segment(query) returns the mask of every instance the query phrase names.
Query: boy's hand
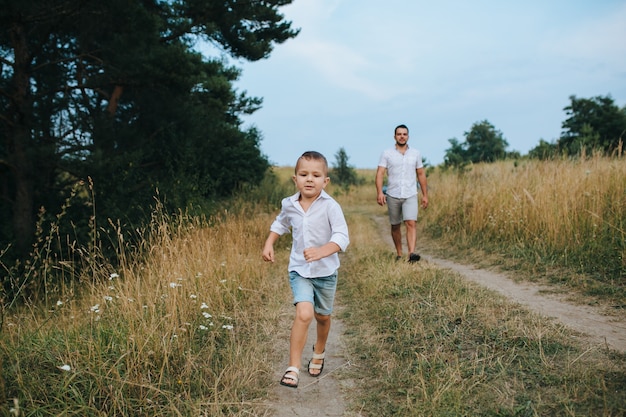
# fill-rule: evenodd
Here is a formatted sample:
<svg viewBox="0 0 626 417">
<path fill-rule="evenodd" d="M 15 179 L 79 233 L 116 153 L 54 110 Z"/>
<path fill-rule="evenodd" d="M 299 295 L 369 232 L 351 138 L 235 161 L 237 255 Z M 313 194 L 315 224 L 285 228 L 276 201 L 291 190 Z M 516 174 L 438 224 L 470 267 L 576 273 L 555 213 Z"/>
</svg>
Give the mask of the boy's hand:
<svg viewBox="0 0 626 417">
<path fill-rule="evenodd" d="M 334 242 L 330 242 L 320 247 L 314 247 L 306 248 L 303 252 L 306 262 L 311 262 L 319 260 L 340 251 L 340 247 Z"/>
<path fill-rule="evenodd" d="M 307 262 L 312 262 L 318 260 L 322 258 L 320 248 L 315 247 L 311 247 L 304 250 L 303 254 L 306 261 Z"/>
<path fill-rule="evenodd" d="M 267 262 L 274 262 L 274 252 L 273 245 L 267 244 L 264 247 L 262 254 L 263 260 Z"/>
</svg>

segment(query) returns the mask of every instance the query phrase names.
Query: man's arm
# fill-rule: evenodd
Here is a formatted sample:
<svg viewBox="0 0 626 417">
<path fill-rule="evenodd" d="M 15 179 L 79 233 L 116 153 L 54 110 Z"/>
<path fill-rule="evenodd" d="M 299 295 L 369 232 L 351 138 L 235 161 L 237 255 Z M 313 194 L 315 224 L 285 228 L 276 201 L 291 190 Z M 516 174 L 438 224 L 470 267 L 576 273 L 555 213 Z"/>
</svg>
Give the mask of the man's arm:
<svg viewBox="0 0 626 417">
<path fill-rule="evenodd" d="M 427 180 L 425 170 L 424 168 L 420 168 L 416 170 L 419 184 L 420 184 L 420 188 L 422 195 L 422 200 L 421 204 L 422 208 L 426 209 L 427 208 L 429 203 L 428 194 Z"/>
<path fill-rule="evenodd" d="M 377 203 L 382 206 L 382 205 L 386 204 L 386 197 L 383 192 L 383 183 L 384 175 L 386 170 L 384 167 L 378 166 L 376 174 L 375 182 L 377 193 Z"/>
</svg>

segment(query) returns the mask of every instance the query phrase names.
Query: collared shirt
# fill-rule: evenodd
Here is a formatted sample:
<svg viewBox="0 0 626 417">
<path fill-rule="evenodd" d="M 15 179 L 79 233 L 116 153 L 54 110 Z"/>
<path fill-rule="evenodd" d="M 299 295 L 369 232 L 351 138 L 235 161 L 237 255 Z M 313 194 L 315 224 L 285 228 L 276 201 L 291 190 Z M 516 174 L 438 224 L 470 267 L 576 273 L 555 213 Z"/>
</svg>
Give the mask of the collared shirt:
<svg viewBox="0 0 626 417">
<path fill-rule="evenodd" d="M 303 252 L 305 248 L 322 246 L 330 242 L 336 243 L 344 252 L 349 244 L 348 227 L 340 205 L 322 189 L 321 194 L 311 205 L 305 213 L 299 202 L 299 192 L 282 200 L 282 206 L 281 211 L 270 227 L 271 231 L 281 235 L 287 233 L 291 230 L 293 240 L 289 263 L 288 270 L 297 272 L 300 276 L 307 278 L 326 277 L 336 272 L 340 265 L 338 252 L 318 261 L 306 262 Z"/>
<path fill-rule="evenodd" d="M 395 147 L 384 150 L 377 166 L 386 168 L 388 181 L 386 194 L 392 197 L 399 198 L 408 198 L 417 195 L 416 170 L 423 167 L 422 158 L 420 153 L 417 149 L 408 148 L 403 155 Z"/>
</svg>

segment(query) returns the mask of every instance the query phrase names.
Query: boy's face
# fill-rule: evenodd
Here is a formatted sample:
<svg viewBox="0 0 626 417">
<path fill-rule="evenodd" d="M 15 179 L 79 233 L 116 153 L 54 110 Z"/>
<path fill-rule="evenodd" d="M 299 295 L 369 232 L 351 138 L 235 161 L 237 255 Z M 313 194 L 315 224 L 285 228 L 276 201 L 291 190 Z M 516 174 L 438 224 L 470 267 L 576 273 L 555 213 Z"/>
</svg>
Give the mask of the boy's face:
<svg viewBox="0 0 626 417">
<path fill-rule="evenodd" d="M 298 162 L 295 175 L 292 176 L 297 188 L 300 192 L 302 197 L 309 198 L 316 198 L 326 186 L 331 179 L 327 176 L 327 168 L 323 161 L 302 158 Z"/>
</svg>

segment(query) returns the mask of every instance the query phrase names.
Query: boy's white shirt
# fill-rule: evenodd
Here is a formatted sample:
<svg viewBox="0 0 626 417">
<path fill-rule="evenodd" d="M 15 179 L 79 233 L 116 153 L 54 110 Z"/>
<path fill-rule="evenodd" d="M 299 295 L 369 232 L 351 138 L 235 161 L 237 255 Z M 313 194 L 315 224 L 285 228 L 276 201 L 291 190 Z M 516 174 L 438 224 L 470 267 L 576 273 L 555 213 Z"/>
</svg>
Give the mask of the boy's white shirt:
<svg viewBox="0 0 626 417">
<path fill-rule="evenodd" d="M 271 231 L 281 235 L 291 232 L 293 240 L 288 270 L 297 272 L 301 276 L 306 278 L 323 277 L 328 276 L 336 272 L 340 265 L 339 256 L 335 253 L 318 261 L 306 262 L 303 252 L 305 248 L 322 246 L 330 242 L 334 242 L 340 247 L 341 251 L 345 251 L 349 244 L 349 237 L 347 224 L 341 207 L 332 197 L 322 190 L 319 197 L 314 201 L 306 212 L 302 208 L 299 202 L 300 192 L 283 199 L 280 212 L 270 227 Z"/>
</svg>

